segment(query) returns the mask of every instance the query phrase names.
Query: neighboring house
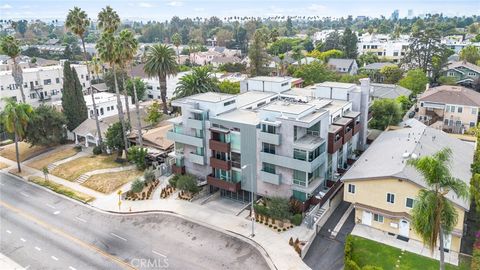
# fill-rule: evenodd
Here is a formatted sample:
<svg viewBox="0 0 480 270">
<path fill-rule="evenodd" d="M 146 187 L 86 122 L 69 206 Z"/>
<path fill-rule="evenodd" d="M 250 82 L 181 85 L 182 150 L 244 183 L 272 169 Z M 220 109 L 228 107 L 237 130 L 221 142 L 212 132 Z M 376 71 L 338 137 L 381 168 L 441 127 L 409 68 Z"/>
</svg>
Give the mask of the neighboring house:
<svg viewBox="0 0 480 270">
<path fill-rule="evenodd" d="M 240 63 L 241 61 L 241 59 L 236 56 L 216 56 L 210 61 L 210 65 L 211 63 L 213 67 L 218 67 L 224 64 L 229 63 Z"/>
<path fill-rule="evenodd" d="M 394 62 L 395 63 L 399 63 L 400 61 L 405 55 L 410 43 L 409 41 L 409 37 L 405 35 L 400 36 L 398 39 L 393 39 L 387 35 L 377 34 L 367 35 L 359 36 L 359 40 L 357 44 L 358 55 L 369 53 L 375 53 L 379 58 L 385 58 Z"/>
<path fill-rule="evenodd" d="M 396 64 L 388 62 L 376 62 L 378 63 L 373 63 L 366 65 L 360 69 L 365 73 L 368 74 L 369 78 L 374 82 L 379 83 L 383 83 L 383 82 L 385 78 L 380 72 L 383 67 L 390 66 L 397 66 Z"/>
<path fill-rule="evenodd" d="M 416 118 L 426 124 L 431 125 L 435 124 L 437 127 L 447 132 L 456 133 L 463 133 L 470 128 L 477 126 L 480 106 L 480 93 L 465 87 L 459 86 L 453 86 L 444 85 L 431 88 L 424 92 L 418 99 L 417 105 L 418 111 Z"/>
<path fill-rule="evenodd" d="M 217 46 L 213 47 L 208 48 L 208 51 L 220 53 L 227 57 L 232 57 L 236 56 L 237 57 L 241 57 L 242 55 L 241 50 L 229 49 L 225 47 Z"/>
<path fill-rule="evenodd" d="M 372 101 L 376 99 L 395 99 L 401 96 L 405 96 L 408 98 L 412 93 L 412 91 L 399 85 L 394 84 L 390 84 L 372 83 L 371 85 L 370 100 Z"/>
<path fill-rule="evenodd" d="M 26 97 L 26 102 L 34 107 L 44 103 L 47 104 L 61 100 L 63 88 L 63 63 L 57 65 L 31 68 L 25 68 L 22 70 L 23 74 L 23 90 Z M 17 101 L 21 101 L 21 94 L 19 86 L 15 84 L 14 79 L 10 70 L 6 70 L 4 71 L 0 71 L 0 107 L 4 106 L 4 98 L 12 98 Z M 86 65 L 80 65 L 72 64 L 70 67 L 75 68 L 84 91 L 86 91 L 89 86 L 89 78 Z"/>
<path fill-rule="evenodd" d="M 316 61 L 318 61 L 319 63 L 320 60 L 316 58 L 312 57 L 305 57 L 301 59 L 299 60 L 301 61 L 296 61 L 291 64 L 294 65 L 299 65 L 299 64 L 301 65 L 310 64 Z"/>
<path fill-rule="evenodd" d="M 224 54 L 214 51 L 207 51 L 203 52 L 200 52 L 190 53 L 190 58 L 192 63 L 199 65 L 204 65 L 211 64 L 212 60 L 217 57 L 222 57 L 223 55 Z"/>
<path fill-rule="evenodd" d="M 286 91 L 294 87 L 300 87 L 304 81 L 302 79 L 285 76 L 283 77 L 258 76 L 256 77 L 248 78 L 240 82 L 240 90 L 242 93 L 248 91 L 257 91 L 270 92 L 274 92 L 278 93 Z"/>
<path fill-rule="evenodd" d="M 471 87 L 475 84 L 478 84 L 480 79 L 480 67 L 465 61 L 457 61 L 449 64 L 443 74 L 448 77 L 454 78 L 457 84 L 469 87 Z"/>
<path fill-rule="evenodd" d="M 402 128 L 383 132 L 362 155 L 359 159 L 341 179 L 344 183 L 344 200 L 353 204 L 355 211 L 355 222 L 375 229 L 389 234 L 407 241 L 422 241 L 421 237 L 412 229 L 412 209 L 415 204 L 419 191 L 427 186 L 422 175 L 412 167 L 407 165 L 407 160 L 411 158 L 420 157 L 433 154 L 445 147 L 449 147 L 453 151 L 451 169 L 451 174 L 463 181 L 468 185 L 471 178 L 470 165 L 473 159 L 474 147 L 473 145 L 452 137 L 442 131 L 428 127 L 414 119 L 409 119 Z M 444 248 L 452 252 L 459 253 L 464 227 L 463 223 L 465 215 L 469 210 L 469 202 L 459 198 L 451 191 L 445 196 L 453 203 L 458 215 L 458 221 L 451 234 L 445 236 Z"/>
<path fill-rule="evenodd" d="M 358 67 L 357 63 L 355 59 L 346 59 L 334 58 L 330 58 L 328 61 L 327 66 L 334 71 L 340 74 L 345 74 L 356 75 L 358 71 Z"/>
</svg>

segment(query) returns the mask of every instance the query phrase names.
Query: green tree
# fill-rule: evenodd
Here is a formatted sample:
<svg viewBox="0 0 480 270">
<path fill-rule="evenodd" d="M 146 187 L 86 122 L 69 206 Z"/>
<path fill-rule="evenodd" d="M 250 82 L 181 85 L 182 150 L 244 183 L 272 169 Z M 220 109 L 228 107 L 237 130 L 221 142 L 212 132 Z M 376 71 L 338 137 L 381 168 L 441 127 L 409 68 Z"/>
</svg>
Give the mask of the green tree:
<svg viewBox="0 0 480 270">
<path fill-rule="evenodd" d="M 197 182 L 194 176 L 190 175 L 180 175 L 176 183 L 176 187 L 181 190 L 184 191 L 193 193 L 197 193 L 199 191 L 199 187 L 197 186 Z"/>
<path fill-rule="evenodd" d="M 65 116 L 60 112 L 56 110 L 53 106 L 40 105 L 40 106 L 34 109 L 34 112 L 29 121 L 28 126 L 25 132 L 25 140 L 32 145 L 50 146 L 59 144 L 65 142 L 66 138 L 66 131 L 65 126 L 67 123 Z"/>
<path fill-rule="evenodd" d="M 442 85 L 456 85 L 456 79 L 454 77 L 444 76 L 440 76 L 438 80 L 438 82 Z"/>
<path fill-rule="evenodd" d="M 250 60 L 250 74 L 252 77 L 255 76 L 266 75 L 266 70 L 265 66 L 268 60 L 268 55 L 266 52 L 266 45 L 265 38 L 261 32 L 257 30 L 253 35 L 253 39 L 249 48 L 248 52 L 248 56 Z"/>
<path fill-rule="evenodd" d="M 135 82 L 135 87 L 137 98 L 138 100 L 142 100 L 144 98 L 146 91 L 146 85 L 141 78 L 131 78 L 126 81 L 127 96 L 133 96 L 135 95 L 134 90 L 134 84 Z M 134 100 L 135 104 L 136 103 L 139 102 Z"/>
<path fill-rule="evenodd" d="M 391 84 L 397 84 L 399 80 L 403 77 L 403 70 L 399 68 L 399 67 L 395 65 L 390 65 L 392 66 L 385 66 L 380 69 L 380 74 L 384 76 L 384 83 Z"/>
<path fill-rule="evenodd" d="M 468 45 L 470 46 L 465 47 L 461 50 L 459 55 L 461 60 L 463 60 L 473 64 L 476 64 L 480 59 L 480 49 L 477 47 L 472 45 Z"/>
<path fill-rule="evenodd" d="M 152 126 L 156 125 L 159 122 L 163 115 L 161 112 L 161 108 L 160 104 L 156 101 L 154 101 L 147 109 L 147 114 L 145 118 L 145 122 L 146 120 Z"/>
<path fill-rule="evenodd" d="M 19 87 L 21 95 L 22 101 L 24 104 L 26 101 L 26 99 L 23 87 L 23 72 L 21 67 L 17 61 L 17 57 L 19 57 L 21 52 L 19 41 L 15 37 L 11 36 L 4 36 L 0 41 L 0 47 L 2 52 L 7 55 L 11 58 L 13 63 L 12 68 L 12 75 L 14 79 L 16 85 Z"/>
<path fill-rule="evenodd" d="M 428 79 L 425 73 L 422 69 L 414 69 L 408 71 L 405 77 L 400 80 L 398 84 L 406 88 L 411 90 L 413 95 L 417 95 L 421 93 L 426 90 L 426 86 L 428 83 Z"/>
<path fill-rule="evenodd" d="M 372 114 L 372 118 L 369 123 L 369 127 L 375 129 L 385 130 L 389 125 L 394 125 L 398 124 L 401 120 L 403 115 L 402 114 L 402 110 L 399 103 L 397 101 L 389 99 L 378 99 L 373 102 L 371 108 Z"/>
<path fill-rule="evenodd" d="M 173 94 L 175 98 L 180 98 L 196 94 L 208 92 L 219 92 L 219 88 L 217 84 L 217 79 L 212 75 L 211 70 L 208 66 L 203 66 L 199 67 L 193 68 L 191 73 L 183 76 L 179 81 L 175 90 Z"/>
<path fill-rule="evenodd" d="M 94 96 L 94 92 L 91 86 L 91 82 L 93 78 L 91 75 L 89 62 L 88 64 L 87 59 L 87 54 L 85 46 L 85 35 L 90 24 L 90 21 L 86 13 L 78 7 L 74 7 L 72 11 L 70 9 L 66 19 L 65 26 L 76 35 L 81 39 L 82 46 L 83 50 L 83 59 L 87 64 L 87 72 L 90 78 L 90 84 L 89 91 L 91 95 L 92 102 L 93 108 L 93 113 L 96 124 L 97 133 L 100 145 L 104 144 L 103 143 L 102 134 L 98 117 L 98 113 Z"/>
<path fill-rule="evenodd" d="M 181 37 L 179 33 L 175 33 L 172 37 L 172 41 L 174 46 L 176 47 L 177 51 L 177 61 L 180 65 L 179 51 L 179 47 L 181 44 Z"/>
<path fill-rule="evenodd" d="M 20 20 L 15 23 L 15 30 L 23 37 L 21 38 L 25 38 L 25 34 L 27 30 L 28 26 L 28 24 L 27 20 Z"/>
<path fill-rule="evenodd" d="M 217 45 L 220 46 L 226 46 L 231 42 L 233 38 L 233 34 L 231 31 L 224 29 L 220 29 L 216 34 Z"/>
<path fill-rule="evenodd" d="M 450 164 L 452 153 L 450 148 L 445 148 L 432 155 L 408 160 L 407 164 L 413 167 L 422 175 L 427 187 L 420 190 L 412 211 L 412 226 L 415 231 L 423 240 L 423 242 L 429 246 L 432 254 L 436 248 L 438 240 L 439 241 L 440 251 L 440 270 L 445 269 L 444 254 L 444 237 L 451 233 L 458 220 L 458 214 L 452 202 L 446 197 L 447 193 L 452 192 L 456 197 L 467 200 L 468 198 L 468 189 L 466 183 L 459 179 L 451 175 L 451 169 Z"/>
<path fill-rule="evenodd" d="M 63 78 L 62 108 L 67 120 L 67 126 L 68 130 L 72 131 L 88 118 L 88 109 L 85 100 L 83 96 L 82 86 L 78 78 L 77 73 L 73 67 L 72 69 L 68 61 L 64 63 Z"/>
<path fill-rule="evenodd" d="M 142 191 L 145 185 L 143 180 L 136 178 L 132 183 L 131 187 L 131 191 L 135 193 L 138 193 Z"/>
<path fill-rule="evenodd" d="M 124 135 L 123 128 L 120 122 L 117 122 L 111 125 L 110 125 L 106 132 L 105 136 L 106 138 L 106 145 L 111 149 L 117 151 L 117 158 L 120 158 L 122 152 L 125 147 L 124 138 L 123 140 Z M 128 133 L 129 127 L 127 123 L 126 130 Z"/>
<path fill-rule="evenodd" d="M 290 210 L 290 205 L 288 200 L 284 198 L 278 197 L 271 197 L 267 202 L 268 210 L 268 214 L 272 217 L 276 219 L 281 220 L 289 218 L 291 215 Z"/>
<path fill-rule="evenodd" d="M 372 52 L 366 52 L 368 53 L 361 54 L 358 58 L 357 60 L 359 67 L 362 67 L 369 64 L 379 62 L 380 60 L 377 54 Z"/>
<path fill-rule="evenodd" d="M 327 36 L 324 42 L 322 47 L 322 51 L 335 50 L 342 50 L 342 38 L 340 34 L 336 31 L 334 31 Z"/>
<path fill-rule="evenodd" d="M 113 70 L 110 69 L 105 72 L 103 78 L 108 90 L 108 92 L 113 93 L 115 93 L 115 76 L 117 79 L 117 84 L 120 92 L 124 92 L 124 90 L 123 85 L 121 80 L 122 76 L 126 76 L 126 80 L 130 79 L 125 71 L 121 70 L 115 70 L 116 74 L 114 77 Z"/>
<path fill-rule="evenodd" d="M 292 21 L 290 17 L 288 17 L 286 23 L 286 28 L 287 30 L 286 35 L 288 36 L 292 36 L 294 34 Z"/>
<path fill-rule="evenodd" d="M 137 170 L 144 170 L 147 166 L 146 160 L 147 152 L 147 148 L 140 147 L 136 146 L 133 146 L 128 149 L 128 160 L 136 165 Z"/>
<path fill-rule="evenodd" d="M 7 99 L 5 107 L 0 118 L 4 126 L 6 131 L 14 134 L 15 147 L 16 153 L 16 157 L 18 172 L 21 173 L 21 169 L 19 153 L 18 142 L 23 139 L 30 119 L 33 115 L 33 111 L 32 107 L 28 104 L 24 103 L 17 103 L 11 99 Z"/>
<path fill-rule="evenodd" d="M 357 55 L 357 51 L 358 51 L 357 47 L 358 39 L 356 35 L 350 28 L 346 28 L 341 39 L 341 44 L 343 48 L 343 52 L 345 53 L 346 58 L 356 59 Z"/>
<path fill-rule="evenodd" d="M 147 53 L 147 59 L 143 69 L 148 76 L 152 77 L 156 76 L 159 80 L 161 96 L 163 107 L 163 113 L 167 115 L 168 111 L 166 100 L 166 80 L 168 76 L 177 75 L 178 66 L 175 60 L 175 53 L 172 48 L 166 45 L 162 44 L 156 44 L 149 49 Z"/>
<path fill-rule="evenodd" d="M 116 12 L 109 6 L 104 7 L 106 8 L 102 8 L 101 12 L 99 12 L 98 17 L 98 27 L 104 31 L 105 32 L 109 33 L 113 33 L 119 28 L 120 24 L 120 18 Z"/>
<path fill-rule="evenodd" d="M 399 96 L 395 99 L 400 105 L 403 111 L 403 112 L 407 112 L 411 107 L 413 104 L 413 102 L 406 96 L 402 95 L 400 96 Z"/>
<path fill-rule="evenodd" d="M 239 94 L 240 92 L 240 83 L 238 82 L 231 82 L 227 80 L 225 80 L 223 81 L 218 83 L 218 87 L 220 92 L 222 93 L 233 94 Z"/>
<path fill-rule="evenodd" d="M 335 73 L 329 69 L 325 64 L 316 61 L 309 64 L 306 64 L 299 67 L 294 71 L 293 76 L 295 77 L 304 79 L 304 84 L 309 85 L 326 81 L 334 80 L 335 76 Z"/>
</svg>

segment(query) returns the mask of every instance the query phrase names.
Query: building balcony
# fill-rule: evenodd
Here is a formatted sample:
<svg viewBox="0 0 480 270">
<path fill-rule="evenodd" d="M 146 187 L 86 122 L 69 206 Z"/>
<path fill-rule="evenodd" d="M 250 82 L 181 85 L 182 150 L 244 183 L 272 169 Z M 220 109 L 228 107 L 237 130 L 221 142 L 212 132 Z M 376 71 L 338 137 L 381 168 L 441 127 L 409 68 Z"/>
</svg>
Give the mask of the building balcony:
<svg viewBox="0 0 480 270">
<path fill-rule="evenodd" d="M 355 123 L 353 130 L 353 136 L 357 134 L 358 134 L 362 127 L 363 126 L 359 123 Z"/>
<path fill-rule="evenodd" d="M 349 118 L 353 120 L 353 122 L 351 125 L 351 126 L 353 129 L 353 135 L 355 135 L 360 131 L 362 124 L 361 126 L 360 117 L 360 112 L 356 112 L 350 111 L 344 115 L 344 117 Z"/>
<path fill-rule="evenodd" d="M 199 155 L 195 153 L 190 153 L 190 154 L 188 159 L 193 163 L 195 163 L 201 165 L 205 165 L 205 160 L 203 155 Z"/>
<path fill-rule="evenodd" d="M 220 179 L 214 177 L 214 175 L 208 175 L 207 178 L 207 184 L 225 190 L 233 192 L 237 192 L 241 190 L 241 182 L 237 182 L 237 183 L 230 182 Z"/>
<path fill-rule="evenodd" d="M 218 159 L 214 157 L 210 157 L 210 166 L 214 168 L 225 170 L 230 170 L 231 168 L 231 162 L 227 160 L 224 160 Z"/>
<path fill-rule="evenodd" d="M 339 150 L 343 144 L 342 130 L 343 130 L 341 126 L 334 125 L 330 125 L 329 127 L 328 140 L 328 150 L 327 150 L 329 154 L 332 154 Z"/>
<path fill-rule="evenodd" d="M 199 138 L 192 135 L 187 135 L 179 133 L 175 133 L 172 128 L 172 130 L 168 131 L 167 134 L 167 139 L 179 143 L 181 143 L 198 147 L 204 147 L 204 145 L 203 138 Z"/>
<path fill-rule="evenodd" d="M 310 162 L 296 159 L 289 157 L 273 154 L 265 152 L 260 152 L 260 161 L 263 162 L 269 163 L 274 165 L 291 169 L 296 170 L 304 171 L 310 173 L 312 172 L 326 160 L 326 154 L 325 152 L 320 155 L 316 158 Z"/>
<path fill-rule="evenodd" d="M 281 175 L 277 174 L 270 173 L 265 171 L 260 171 L 260 176 L 262 181 L 268 183 L 276 185 L 280 185 L 281 181 Z"/>
<path fill-rule="evenodd" d="M 349 141 L 350 141 L 353 136 L 353 130 L 351 127 L 347 132 L 347 128 L 345 128 L 345 133 L 343 137 L 343 144 L 345 144 Z"/>
<path fill-rule="evenodd" d="M 192 118 L 188 118 L 186 121 L 186 126 L 190 128 L 194 128 L 200 130 L 204 129 L 203 128 L 203 121 L 201 120 L 197 120 Z"/>
<path fill-rule="evenodd" d="M 275 134 L 264 132 L 259 132 L 259 139 L 262 143 L 263 142 L 275 145 L 280 145 L 280 134 Z"/>
<path fill-rule="evenodd" d="M 172 168 L 172 173 L 175 174 L 185 174 L 185 166 L 182 166 L 180 167 L 174 164 L 170 167 Z"/>
<path fill-rule="evenodd" d="M 209 148 L 212 150 L 223 152 L 227 153 L 230 152 L 230 143 L 227 143 L 214 140 L 210 139 L 209 142 Z"/>
</svg>

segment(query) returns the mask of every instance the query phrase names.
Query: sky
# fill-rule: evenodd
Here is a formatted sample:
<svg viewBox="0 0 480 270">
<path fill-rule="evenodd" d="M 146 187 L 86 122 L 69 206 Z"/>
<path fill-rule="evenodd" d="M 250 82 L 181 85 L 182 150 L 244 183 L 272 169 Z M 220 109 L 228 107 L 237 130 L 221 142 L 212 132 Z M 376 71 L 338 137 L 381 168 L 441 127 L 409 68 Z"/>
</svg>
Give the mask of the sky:
<svg viewBox="0 0 480 270">
<path fill-rule="evenodd" d="M 401 17 L 406 17 L 409 9 L 413 10 L 414 15 L 430 13 L 442 13 L 447 16 L 466 16 L 480 14 L 480 0 L 405 0 L 401 1 L 393 0 L 299 0 L 199 0 L 65 0 L 0 0 L 0 19 L 36 19 L 49 20 L 53 19 L 64 20 L 69 9 L 78 6 L 86 11 L 91 19 L 95 19 L 99 11 L 108 4 L 116 10 L 122 19 L 137 20 L 155 20 L 160 21 L 169 19 L 173 16 L 186 17 L 205 17 L 216 16 L 221 18 L 232 16 L 250 16 L 259 17 L 283 15 L 288 16 L 296 16 L 347 17 L 348 15 L 377 17 L 382 16 L 390 17 L 393 11 L 398 9 Z"/>
</svg>

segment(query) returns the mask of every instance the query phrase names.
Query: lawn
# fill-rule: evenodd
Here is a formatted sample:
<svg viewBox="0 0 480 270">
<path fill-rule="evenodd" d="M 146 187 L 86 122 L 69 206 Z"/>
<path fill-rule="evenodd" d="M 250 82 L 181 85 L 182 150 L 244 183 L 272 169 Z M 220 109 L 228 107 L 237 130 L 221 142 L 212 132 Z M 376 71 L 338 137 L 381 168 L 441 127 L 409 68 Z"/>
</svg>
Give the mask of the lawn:
<svg viewBox="0 0 480 270">
<path fill-rule="evenodd" d="M 95 198 L 91 196 L 85 194 L 74 190 L 70 188 L 54 182 L 50 181 L 45 181 L 45 179 L 41 177 L 34 176 L 29 178 L 29 181 L 33 182 L 37 184 L 45 187 L 55 192 L 69 197 L 83 202 L 88 202 L 94 200 Z"/>
<path fill-rule="evenodd" d="M 27 166 L 40 170 L 41 170 L 45 167 L 48 167 L 48 165 L 53 163 L 70 157 L 73 156 L 79 152 L 79 151 L 72 147 L 72 148 L 63 149 L 59 150 L 55 150 L 45 155 L 40 159 L 38 159 L 27 164 Z"/>
<path fill-rule="evenodd" d="M 30 147 L 29 143 L 23 142 L 19 142 L 19 151 L 20 161 L 23 161 L 30 157 L 34 156 L 35 154 L 39 153 L 45 149 L 45 147 L 41 146 L 36 146 Z M 16 161 L 16 157 L 15 144 L 13 143 L 2 147 L 0 147 L 0 156 L 2 156 L 13 161 Z"/>
<path fill-rule="evenodd" d="M 87 172 L 96 170 L 103 169 L 119 167 L 123 164 L 115 162 L 115 155 L 104 156 L 106 155 L 99 155 L 97 156 L 93 156 L 83 157 L 69 161 L 60 165 L 50 172 L 50 173 L 54 175 L 70 181 L 73 181 L 81 175 Z"/>
<path fill-rule="evenodd" d="M 352 236 L 353 240 L 352 257 L 355 262 L 361 267 L 368 265 L 378 266 L 383 268 L 385 270 L 404 270 L 411 269 L 434 270 L 439 269 L 439 262 L 433 259 L 405 251 L 401 258 L 399 268 L 394 267 L 396 266 L 398 257 L 402 254 L 400 249 L 383 244 L 357 236 Z M 471 269 L 467 260 L 461 260 L 459 267 L 449 264 L 445 265 L 447 270 L 466 270 Z"/>
<path fill-rule="evenodd" d="M 142 175 L 142 172 L 134 169 L 135 170 L 129 170 L 120 172 L 99 174 L 91 176 L 89 179 L 82 184 L 87 187 L 98 191 L 104 193 L 110 193 L 130 181 Z"/>
</svg>

